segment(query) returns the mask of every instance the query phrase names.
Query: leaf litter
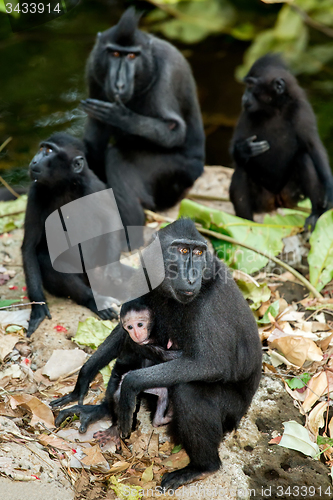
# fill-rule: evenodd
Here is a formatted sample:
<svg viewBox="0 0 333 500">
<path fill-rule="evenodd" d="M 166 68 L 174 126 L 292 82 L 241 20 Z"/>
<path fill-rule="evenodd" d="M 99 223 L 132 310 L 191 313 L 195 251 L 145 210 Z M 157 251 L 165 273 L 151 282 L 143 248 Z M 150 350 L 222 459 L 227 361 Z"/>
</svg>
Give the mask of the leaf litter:
<svg viewBox="0 0 333 500">
<path fill-rule="evenodd" d="M 25 335 L 29 310 L 13 310 L 5 311 L 5 319 L 0 321 L 0 474 L 20 481 L 34 481 L 52 478 L 73 485 L 76 500 L 113 498 L 140 499 L 143 495 L 142 490 L 158 486 L 164 473 L 187 465 L 189 460 L 185 451 L 171 442 L 167 434 L 154 430 L 136 429 L 119 453 L 112 444 L 102 448 L 92 439 L 95 431 L 109 427 L 110 421 L 96 422 L 84 435 L 78 432 L 78 420 L 73 419 L 60 429 L 55 428 L 53 414 L 48 404 L 53 398 L 69 393 L 74 387 L 78 371 L 89 354 L 112 332 L 116 322 L 102 321 L 91 317 L 79 323 L 76 334 L 72 338 L 74 348 L 70 350 L 60 349 L 44 361 L 44 365 L 36 370 L 31 369 L 34 354 Z M 333 413 L 330 408 L 333 389 L 333 286 L 329 281 L 322 290 L 323 299 L 313 299 L 305 292 L 299 301 L 288 301 L 281 290 L 295 281 L 295 277 L 289 273 L 272 274 L 269 268 L 257 269 L 253 276 L 235 269 L 234 277 L 255 315 L 264 352 L 263 373 L 283 382 L 286 391 L 293 400 L 304 420 L 304 426 L 292 420 L 284 423 L 283 435 L 275 435 L 269 444 L 296 450 L 317 460 L 323 458 L 330 469 L 333 465 Z M 9 288 L 6 282 L 17 278 L 8 263 L 0 269 L 0 286 L 7 287 L 6 305 L 22 302 L 22 283 Z M 95 404 L 102 400 L 111 367 L 104 370 L 104 382 L 101 374 L 94 381 L 84 403 Z M 273 231 L 280 231 L 282 236 L 300 232 L 300 222 L 294 232 L 291 225 L 293 213 L 288 219 L 267 219 Z M 52 328 L 61 335 L 69 335 L 66 321 L 60 321 Z M 321 283 L 327 281 L 330 272 L 326 265 Z M 235 224 L 235 220 L 225 217 L 229 224 L 228 231 Z M 319 270 L 315 276 L 319 283 Z"/>
</svg>

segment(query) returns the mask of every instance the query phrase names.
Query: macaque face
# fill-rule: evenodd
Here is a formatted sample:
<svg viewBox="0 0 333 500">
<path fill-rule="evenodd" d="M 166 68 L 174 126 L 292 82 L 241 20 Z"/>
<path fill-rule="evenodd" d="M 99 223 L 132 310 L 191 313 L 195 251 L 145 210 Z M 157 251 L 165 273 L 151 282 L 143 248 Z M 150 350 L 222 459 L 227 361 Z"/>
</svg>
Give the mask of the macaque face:
<svg viewBox="0 0 333 500">
<path fill-rule="evenodd" d="M 127 331 L 133 341 L 139 344 L 148 344 L 152 325 L 152 318 L 150 312 L 147 310 L 143 310 L 141 311 L 129 311 L 121 320 L 123 328 Z"/>
</svg>

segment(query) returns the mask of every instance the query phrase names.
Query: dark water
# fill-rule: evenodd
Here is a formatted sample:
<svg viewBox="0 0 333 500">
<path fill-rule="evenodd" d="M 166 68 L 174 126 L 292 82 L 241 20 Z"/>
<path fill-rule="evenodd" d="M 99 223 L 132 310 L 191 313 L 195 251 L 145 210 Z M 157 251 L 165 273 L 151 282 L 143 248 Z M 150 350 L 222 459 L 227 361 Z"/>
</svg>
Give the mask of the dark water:
<svg viewBox="0 0 333 500">
<path fill-rule="evenodd" d="M 0 144 L 9 137 L 13 138 L 7 149 L 0 154 L 0 172 L 14 184 L 21 184 L 27 181 L 26 170 L 39 142 L 55 131 L 63 130 L 81 136 L 85 117 L 79 106 L 80 100 L 86 97 L 84 70 L 87 57 L 93 45 L 96 33 L 106 29 L 118 20 L 124 8 L 109 1 L 84 0 L 69 13 L 46 24 L 18 33 L 12 33 L 8 18 L 0 15 Z M 228 148 L 233 126 L 239 113 L 242 88 L 234 79 L 234 69 L 241 63 L 246 44 L 223 36 L 210 38 L 195 46 L 178 46 L 191 63 L 197 83 L 200 101 L 202 108 L 207 136 L 207 164 L 219 164 L 230 165 Z M 329 140 L 333 129 L 333 83 L 327 82 L 327 75 L 322 78 L 304 80 L 304 84 L 311 89 L 310 97 L 318 115 L 320 128 L 333 165 L 333 146 Z"/>
</svg>

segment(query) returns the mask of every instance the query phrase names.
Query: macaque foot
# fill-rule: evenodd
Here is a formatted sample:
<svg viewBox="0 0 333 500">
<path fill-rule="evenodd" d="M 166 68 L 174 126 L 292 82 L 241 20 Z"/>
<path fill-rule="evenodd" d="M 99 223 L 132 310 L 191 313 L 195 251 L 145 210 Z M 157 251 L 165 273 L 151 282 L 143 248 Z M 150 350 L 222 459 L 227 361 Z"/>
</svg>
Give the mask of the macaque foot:
<svg viewBox="0 0 333 500">
<path fill-rule="evenodd" d="M 111 426 L 107 429 L 103 431 L 98 431 L 94 433 L 93 438 L 96 439 L 100 446 L 102 447 L 111 441 L 115 443 L 117 451 L 121 451 L 121 444 L 120 435 L 117 425 L 112 425 L 114 426 Z"/>
<path fill-rule="evenodd" d="M 57 427 L 61 425 L 61 423 L 69 417 L 78 416 L 80 420 L 80 424 L 79 433 L 85 433 L 89 425 L 97 421 L 107 415 L 102 405 L 76 405 L 72 407 L 61 411 L 60 412 L 55 421 L 55 424 Z"/>
</svg>

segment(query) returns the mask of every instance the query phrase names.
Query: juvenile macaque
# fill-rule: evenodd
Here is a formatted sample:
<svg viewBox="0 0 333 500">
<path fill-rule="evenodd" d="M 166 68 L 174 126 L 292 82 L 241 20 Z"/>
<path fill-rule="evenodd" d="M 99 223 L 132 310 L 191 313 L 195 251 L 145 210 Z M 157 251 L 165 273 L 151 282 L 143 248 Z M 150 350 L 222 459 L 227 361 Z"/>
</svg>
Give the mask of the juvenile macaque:
<svg viewBox="0 0 333 500">
<path fill-rule="evenodd" d="M 115 424 L 116 420 L 116 416 L 120 395 L 122 382 L 126 374 L 136 368 L 145 368 L 153 365 L 157 362 L 175 359 L 181 355 L 181 351 L 173 350 L 170 349 L 173 345 L 171 340 L 168 340 L 167 349 L 153 344 L 154 340 L 151 334 L 154 324 L 154 318 L 153 311 L 144 304 L 140 298 L 123 305 L 120 314 L 120 322 L 123 328 L 128 334 L 131 340 L 136 344 L 140 346 L 146 346 L 145 353 L 139 354 L 140 366 L 136 366 L 138 358 L 138 349 L 133 353 L 131 349 L 132 344 L 128 337 L 121 354 L 118 358 L 112 371 L 110 382 L 113 388 L 108 397 L 113 399 L 115 410 L 111 410 L 113 425 L 104 431 L 97 431 L 94 436 L 102 446 L 111 440 L 115 442 L 118 448 L 120 448 L 120 439 L 117 425 Z M 158 397 L 157 404 L 152 424 L 156 427 L 167 424 L 171 421 L 173 413 L 169 401 L 167 388 L 159 387 L 146 389 L 145 388 L 144 393 L 152 394 Z M 151 353 L 148 360 L 145 356 L 146 351 Z M 133 358 L 134 353 L 135 361 Z"/>
</svg>

